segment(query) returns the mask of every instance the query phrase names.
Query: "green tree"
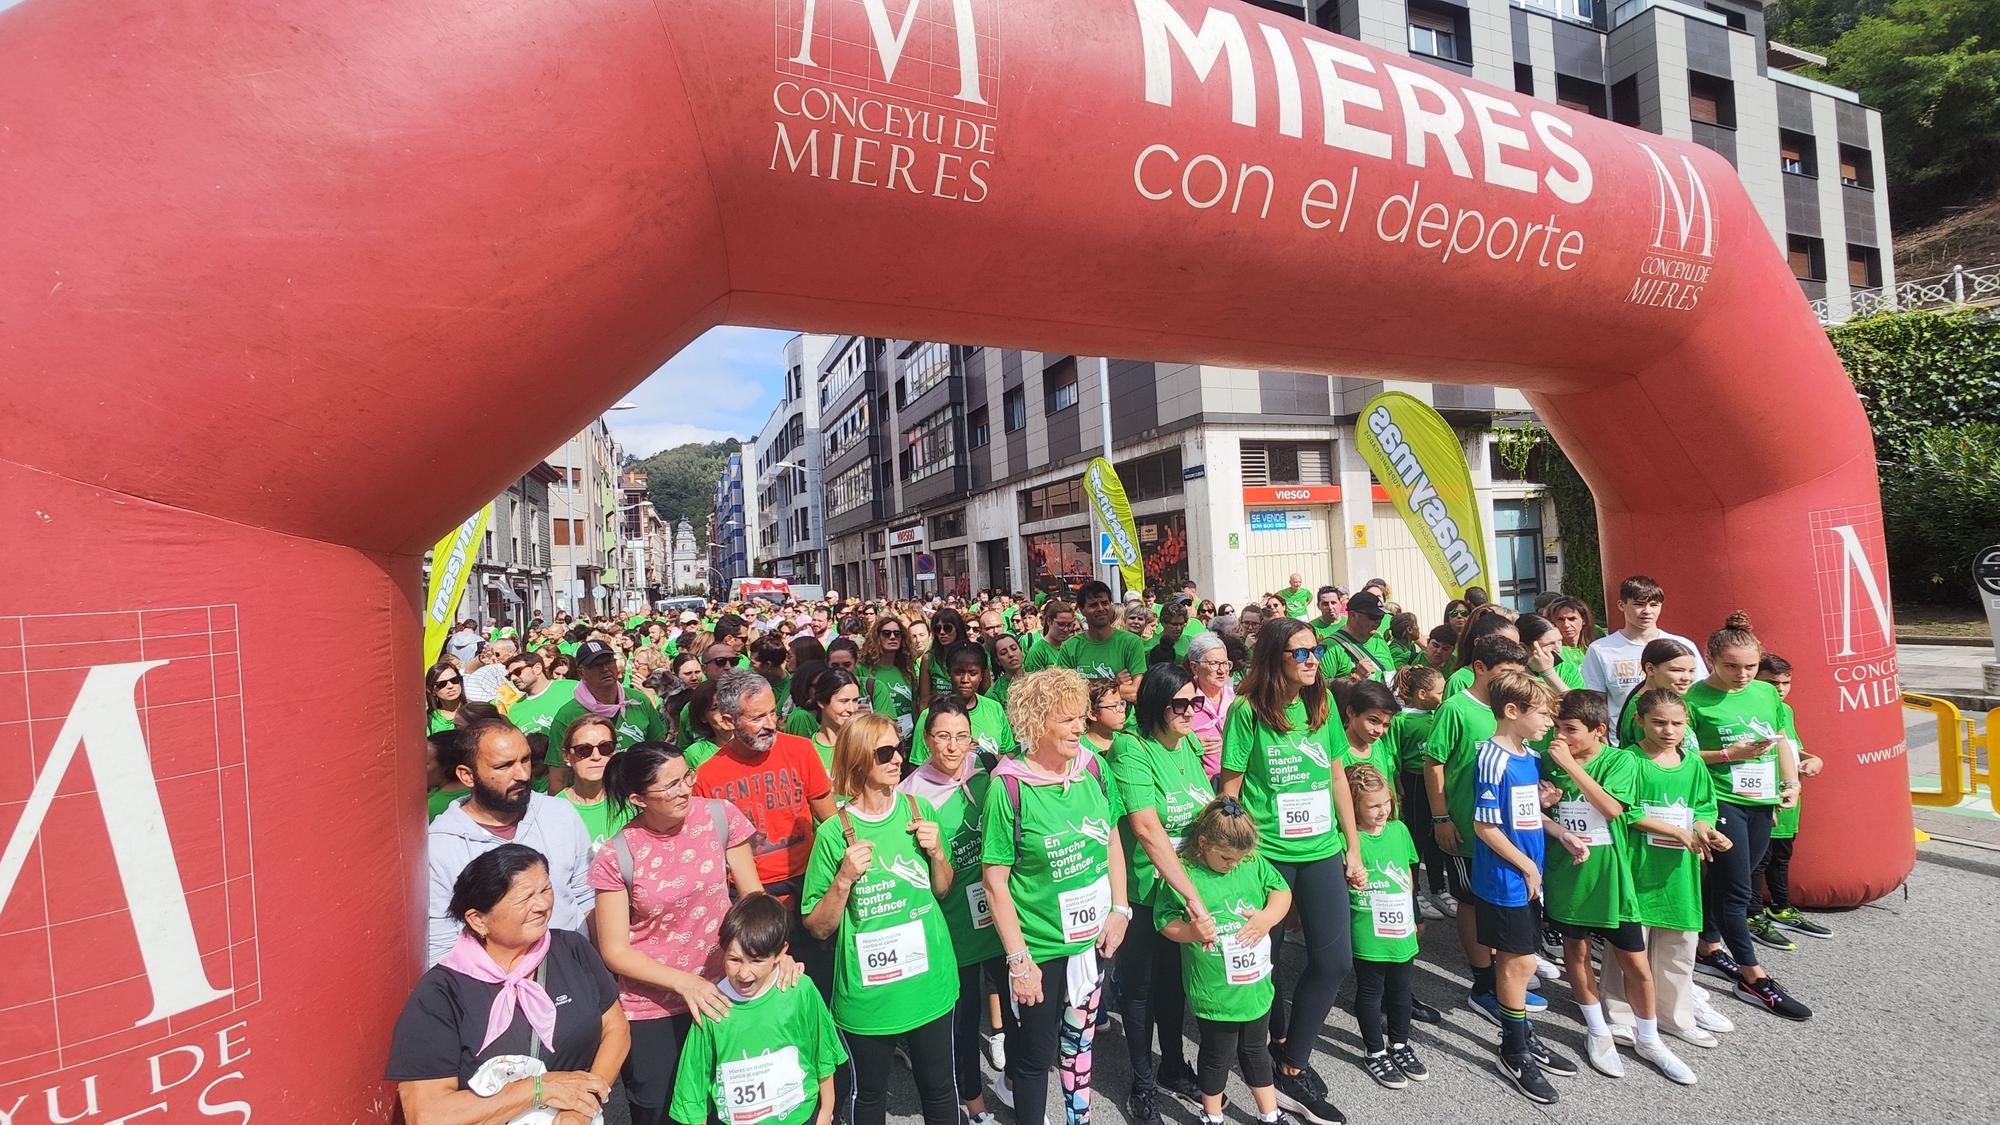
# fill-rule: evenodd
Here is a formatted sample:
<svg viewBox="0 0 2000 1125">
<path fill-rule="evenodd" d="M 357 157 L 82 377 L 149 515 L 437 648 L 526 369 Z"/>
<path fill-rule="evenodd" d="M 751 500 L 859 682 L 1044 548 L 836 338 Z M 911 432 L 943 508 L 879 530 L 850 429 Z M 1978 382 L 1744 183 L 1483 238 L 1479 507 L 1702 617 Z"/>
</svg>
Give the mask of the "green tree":
<svg viewBox="0 0 2000 1125">
<path fill-rule="evenodd" d="M 1509 467 L 1529 480 L 1542 484 L 1556 512 L 1563 549 L 1562 592 L 1582 599 L 1591 606 L 1598 621 L 1605 621 L 1604 581 L 1595 499 L 1588 485 L 1549 432 L 1537 424 L 1500 430 L 1497 454 Z"/>
<path fill-rule="evenodd" d="M 739 448 L 740 442 L 733 439 L 709 443 L 691 443 L 664 450 L 646 458 L 627 461 L 626 470 L 646 474 L 651 499 L 662 518 L 673 524 L 685 518 L 693 527 L 698 546 L 706 548 L 708 519 L 713 509 L 714 487 L 724 470 L 729 455 Z"/>
<path fill-rule="evenodd" d="M 1883 505 L 1892 583 L 1900 597 L 1919 601 L 1969 604 L 1976 600 L 1971 567 L 1975 552 L 2000 540 L 2000 425 L 1988 422 L 1965 422 L 1920 430 L 1910 440 L 1901 462 L 1880 464 Z"/>
</svg>

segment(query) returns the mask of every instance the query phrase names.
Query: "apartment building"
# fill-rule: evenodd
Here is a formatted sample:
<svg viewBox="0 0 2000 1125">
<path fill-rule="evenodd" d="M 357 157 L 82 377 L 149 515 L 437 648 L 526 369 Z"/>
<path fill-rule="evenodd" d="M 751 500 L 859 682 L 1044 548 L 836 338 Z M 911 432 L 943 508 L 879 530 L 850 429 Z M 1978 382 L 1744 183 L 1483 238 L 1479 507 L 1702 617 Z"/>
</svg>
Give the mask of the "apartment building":
<svg viewBox="0 0 2000 1125">
<path fill-rule="evenodd" d="M 534 618 L 550 619 L 556 604 L 551 572 L 551 522 L 549 512 L 550 489 L 563 478 L 548 462 L 539 462 L 492 501 L 492 511 L 455 617 L 459 620 L 475 620 L 482 629 L 501 626 L 525 628 Z M 430 578 L 431 554 L 426 552 L 423 564 L 426 584 Z"/>
<path fill-rule="evenodd" d="M 749 576 L 754 573 L 754 530 L 758 518 L 757 497 L 754 487 L 746 489 L 745 466 L 755 461 L 754 443 L 744 442 L 729 454 L 715 487 L 709 534 L 711 576 L 716 592 L 726 591 L 730 579 Z"/>
<path fill-rule="evenodd" d="M 822 509 L 819 368 L 835 337 L 802 333 L 786 341 L 782 356 L 783 381 L 779 400 L 754 444 L 748 486 L 756 492 L 756 529 L 753 571 L 760 576 L 783 578 L 806 587 L 821 585 L 823 572 L 823 513 Z"/>
<path fill-rule="evenodd" d="M 545 459 L 558 476 L 550 487 L 549 514 L 551 525 L 552 574 L 556 609 L 580 615 L 614 612 L 622 605 L 619 592 L 623 550 L 617 522 L 621 451 L 601 416 Z"/>
</svg>

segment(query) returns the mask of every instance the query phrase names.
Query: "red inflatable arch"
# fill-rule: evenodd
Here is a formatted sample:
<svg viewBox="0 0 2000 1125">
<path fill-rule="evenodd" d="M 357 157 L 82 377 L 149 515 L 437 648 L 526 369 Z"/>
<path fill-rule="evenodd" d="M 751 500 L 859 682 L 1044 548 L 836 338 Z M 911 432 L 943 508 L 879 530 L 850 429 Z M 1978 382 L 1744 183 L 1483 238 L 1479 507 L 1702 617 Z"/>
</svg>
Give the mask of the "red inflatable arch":
<svg viewBox="0 0 2000 1125">
<path fill-rule="evenodd" d="M 0 150 L 7 232 L 0 260 L 0 564 L 0 894 L 0 1105 L 17 1125 L 69 1119 L 384 1121 L 386 1034 L 420 963 L 423 834 L 417 620 L 419 553 L 441 532 L 708 327 L 736 323 L 1523 388 L 1597 491 L 1608 575 L 1649 571 L 1671 590 L 1670 625 L 1699 636 L 1740 605 L 1797 668 L 1799 725 L 1826 762 L 1794 877 L 1810 902 L 1859 903 L 1896 887 L 1913 863 L 1872 441 L 1854 394 L 1731 168 L 1715 154 L 1478 84 L 1237 3 L 1194 0 L 644 0 L 131 5 L 25 0 L 0 13 Z"/>
</svg>

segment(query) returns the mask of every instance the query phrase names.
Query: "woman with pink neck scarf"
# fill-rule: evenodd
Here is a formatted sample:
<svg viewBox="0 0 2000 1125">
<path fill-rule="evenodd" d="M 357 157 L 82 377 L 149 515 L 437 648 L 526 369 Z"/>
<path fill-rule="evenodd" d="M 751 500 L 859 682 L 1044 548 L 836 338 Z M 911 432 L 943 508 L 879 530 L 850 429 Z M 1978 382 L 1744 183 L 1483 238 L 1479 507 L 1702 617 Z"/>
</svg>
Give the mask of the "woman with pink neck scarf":
<svg viewBox="0 0 2000 1125">
<path fill-rule="evenodd" d="M 571 781 L 571 773 L 561 755 L 569 725 L 589 714 L 612 722 L 619 752 L 641 742 L 666 740 L 666 725 L 663 716 L 643 692 L 623 688 L 615 650 L 606 642 L 592 639 L 581 644 L 574 659 L 579 682 L 570 701 L 557 710 L 548 730 L 551 746 L 549 757 L 551 790 L 558 789 Z"/>
<path fill-rule="evenodd" d="M 398 1098 L 408 1125 L 513 1121 L 534 1110 L 547 1111 L 552 1125 L 586 1125 L 599 1119 L 629 1048 L 629 1030 L 614 980 L 588 941 L 577 933 L 548 927 L 554 901 L 545 858 L 529 846 L 507 843 L 475 857 L 457 877 L 449 912 L 466 926 L 452 952 L 420 978 L 395 1027 L 385 1078 L 398 1084 Z"/>
</svg>

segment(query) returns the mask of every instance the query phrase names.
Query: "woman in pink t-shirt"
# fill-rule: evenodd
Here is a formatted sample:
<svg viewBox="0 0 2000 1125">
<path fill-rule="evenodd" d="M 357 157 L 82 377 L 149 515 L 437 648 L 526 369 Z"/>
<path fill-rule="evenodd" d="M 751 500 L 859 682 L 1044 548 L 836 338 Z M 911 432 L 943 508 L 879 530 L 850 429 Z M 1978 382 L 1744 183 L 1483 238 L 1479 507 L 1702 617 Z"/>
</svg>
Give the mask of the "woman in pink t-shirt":
<svg viewBox="0 0 2000 1125">
<path fill-rule="evenodd" d="M 762 890 L 749 842 L 755 831 L 748 819 L 728 801 L 691 798 L 690 771 L 679 751 L 663 743 L 646 741 L 615 756 L 604 780 L 610 802 L 635 808 L 635 818 L 600 848 L 587 878 L 598 897 L 593 921 L 599 953 L 618 979 L 621 1003 L 635 1041 L 622 1070 L 635 1125 L 665 1125 L 682 1044 L 693 1020 L 720 1017 L 730 1006 L 715 984 L 724 973 L 717 935 L 731 903 L 730 882 L 739 896 Z"/>
<path fill-rule="evenodd" d="M 1203 768 L 1213 780 L 1220 772 L 1223 724 L 1236 695 L 1230 677 L 1231 665 L 1223 639 L 1213 632 L 1202 632 L 1191 638 L 1187 651 L 1187 666 L 1194 679 L 1197 692 L 1196 702 L 1190 716 L 1192 732 L 1203 747 Z"/>
</svg>

